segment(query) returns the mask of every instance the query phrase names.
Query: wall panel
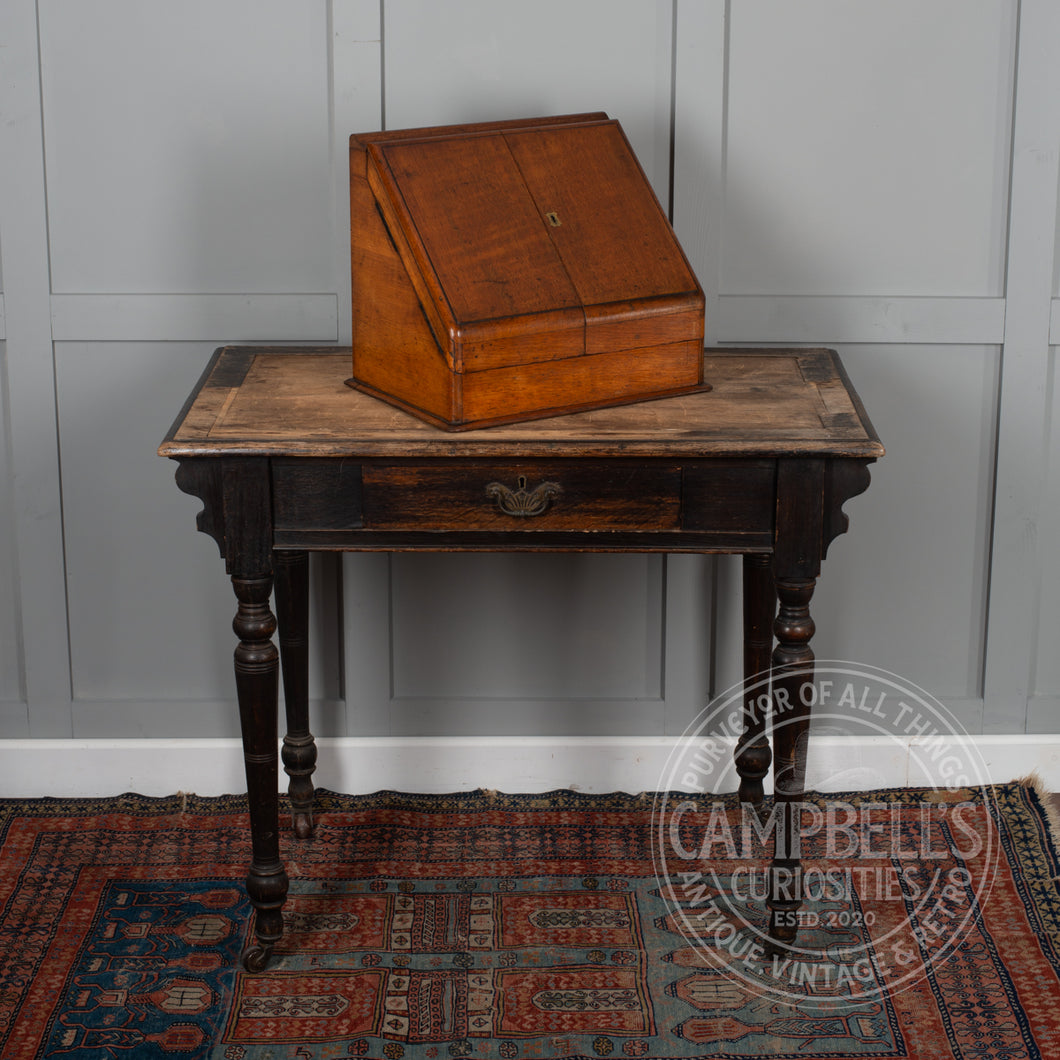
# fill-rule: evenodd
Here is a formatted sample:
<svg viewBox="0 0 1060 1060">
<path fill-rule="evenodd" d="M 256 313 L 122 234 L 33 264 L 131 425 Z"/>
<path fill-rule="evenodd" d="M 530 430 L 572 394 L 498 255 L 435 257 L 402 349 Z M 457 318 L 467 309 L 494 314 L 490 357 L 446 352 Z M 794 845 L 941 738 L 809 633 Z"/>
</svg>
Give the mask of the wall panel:
<svg viewBox="0 0 1060 1060">
<path fill-rule="evenodd" d="M 708 337 L 724 343 L 837 345 L 888 449 L 867 495 L 850 500 L 851 533 L 833 543 L 814 601 L 817 656 L 860 660 L 894 670 L 945 698 L 970 730 L 981 732 L 1001 343 L 1006 339 L 1005 289 L 1009 164 L 1015 91 L 1016 9 L 1000 0 L 969 7 L 956 0 L 925 6 L 910 0 L 885 5 L 819 0 L 797 5 L 760 0 L 727 6 L 727 53 L 723 65 L 703 40 L 686 41 L 682 25 L 703 35 L 720 22 L 717 9 L 678 5 L 675 212 L 708 285 Z M 716 690 L 739 678 L 739 630 L 718 621 Z M 740 595 L 739 562 L 723 558 L 717 562 L 717 614 L 729 614 Z"/>
<path fill-rule="evenodd" d="M 231 697 L 232 596 L 215 542 L 193 530 L 202 502 L 178 491 L 174 482 L 176 463 L 160 459 L 154 451 L 210 355 L 203 344 L 76 343 L 58 343 L 56 351 L 74 700 L 217 700 Z"/>
<path fill-rule="evenodd" d="M 52 738 L 70 735 L 69 670 L 65 647 L 66 605 L 62 555 L 62 502 L 59 476 L 49 307 L 49 271 L 37 11 L 35 2 L 0 3 L 0 38 L 2 42 L 3 116 L 0 127 L 0 248 L 3 258 L 6 407 L 4 430 L 11 470 L 9 486 L 18 567 L 11 577 L 17 596 L 19 665 L 27 707 L 17 731 L 22 736 L 27 721 L 30 736 Z"/>
<path fill-rule="evenodd" d="M 1060 308 L 1057 303 L 1060 302 L 1060 184 L 1058 184 L 1056 209 L 1054 225 L 1055 230 L 1053 246 L 1053 266 L 1052 283 L 1053 305 L 1054 311 Z"/>
<path fill-rule="evenodd" d="M 60 0 L 41 0 L 40 42 L 52 279 L 55 293 L 308 292 L 333 290 L 326 5 L 322 0 L 294 4 L 280 0 L 187 0 L 178 4 L 143 3 L 138 0 L 99 0 L 71 5 Z"/>
<path fill-rule="evenodd" d="M 711 598 L 710 559 L 702 556 L 425 554 L 369 555 L 348 555 L 344 563 L 348 730 L 351 735 L 429 735 L 458 736 L 679 734 L 705 705 L 709 696 Z"/>
<path fill-rule="evenodd" d="M 628 720 L 615 717 L 642 702 L 662 700 L 664 569 L 660 557 L 571 555 L 473 555 L 407 556 L 394 563 L 392 581 L 392 660 L 395 726 L 402 727 L 410 701 L 438 700 L 437 719 L 442 731 L 481 734 L 530 731 L 576 733 L 625 731 Z M 468 725 L 465 719 L 483 701 L 489 702 L 489 721 Z M 536 701 L 533 715 L 525 708 L 526 701 Z"/>
<path fill-rule="evenodd" d="M 174 482 L 176 463 L 158 458 L 154 451 L 210 356 L 210 348 L 200 344 L 72 343 L 56 344 L 75 736 L 229 735 L 238 733 L 232 672 L 234 598 L 215 542 L 194 528 L 201 501 L 178 491 Z M 310 694 L 317 700 L 334 700 L 339 694 L 335 644 L 337 607 L 333 569 L 329 577 L 316 579 L 315 665 Z M 321 731 L 334 731 L 335 721 L 328 716 Z"/>
<path fill-rule="evenodd" d="M 6 381 L 6 344 L 0 340 L 0 703 L 21 701 L 23 695 L 20 663 L 16 576 L 17 561 L 11 487 L 11 467 L 8 449 L 7 422 L 8 396 Z M 24 722 L 24 707 L 18 706 L 11 717 Z"/>
<path fill-rule="evenodd" d="M 998 419 L 993 536 L 989 570 L 991 580 L 984 687 L 988 708 L 983 723 L 987 732 L 1026 731 L 1033 698 L 1035 649 L 1040 613 L 1035 603 L 1041 591 L 1044 552 L 1049 545 L 1041 539 L 1042 490 L 1048 474 L 1050 333 L 1058 188 L 1060 184 L 1060 70 L 1055 60 L 1060 46 L 1060 6 L 1047 0 L 1023 0 L 1020 5 L 1016 100 L 1011 148 L 1011 204 L 1006 269 L 1006 313 Z"/>
<path fill-rule="evenodd" d="M 969 5 L 961 0 L 942 0 L 928 5 L 912 0 L 873 4 L 823 0 L 792 4 L 779 0 L 731 4 L 725 200 L 720 268 L 723 294 L 982 296 L 1001 294 L 1002 283 L 1016 4 L 997 0 Z"/>
<path fill-rule="evenodd" d="M 1060 717 L 1060 652 L 1056 649 L 1060 636 L 1060 550 L 1054 546 L 1060 539 L 1060 386 L 1057 382 L 1057 345 L 1049 350 L 1047 409 L 1049 418 L 1046 439 L 1046 479 L 1043 498 L 1043 517 L 1040 539 L 1046 546 L 1042 551 L 1043 570 L 1034 663 L 1033 699 L 1028 712 L 1028 730 L 1039 732 L 1055 731 Z M 1060 344 L 1060 204 L 1058 204 L 1054 245 L 1050 342 Z"/>
<path fill-rule="evenodd" d="M 864 661 L 902 675 L 944 699 L 970 731 L 979 731 L 993 479 L 995 408 L 998 386 L 999 350 L 988 347 L 937 346 L 841 347 L 841 355 L 887 448 L 886 456 L 873 466 L 870 490 L 846 504 L 851 529 L 832 544 L 815 597 L 817 656 Z"/>
<path fill-rule="evenodd" d="M 1040 532 L 1043 566 L 1040 590 L 1034 685 L 1032 690 L 1039 701 L 1031 713 L 1032 731 L 1055 731 L 1057 720 L 1056 710 L 1060 705 L 1060 585 L 1060 550 L 1055 546 L 1060 540 L 1060 388 L 1056 380 L 1057 352 L 1056 347 L 1050 351 L 1049 395 L 1050 425 L 1048 445 L 1047 477 L 1043 493 L 1043 514 Z"/>
<path fill-rule="evenodd" d="M 668 203 L 672 51 L 672 4 L 667 0 L 539 0 L 531 4 L 499 4 L 491 0 L 465 0 L 458 4 L 439 4 L 431 0 L 386 0 L 384 7 L 385 75 L 384 101 L 387 128 L 603 110 L 620 120 L 661 202 Z"/>
<path fill-rule="evenodd" d="M 971 731 L 1056 732 L 1060 697 L 1060 470 L 1055 349 L 1060 339 L 1060 225 L 1057 221 L 1060 11 L 1054 0 L 731 1 L 727 0 L 303 0 L 5 0 L 0 5 L 5 121 L 0 124 L 0 353 L 4 394 L 0 432 L 0 736 L 217 736 L 235 733 L 230 589 L 214 542 L 194 530 L 199 501 L 180 493 L 154 448 L 217 342 L 330 341 L 349 334 L 346 136 L 353 131 L 600 109 L 620 118 L 706 289 L 708 342 L 837 345 L 888 449 L 867 494 L 848 502 L 851 532 L 834 542 L 815 597 L 816 652 L 891 668 L 945 699 Z M 708 696 L 739 678 L 739 560 L 727 557 L 368 555 L 313 559 L 313 693 L 318 734 L 550 735 L 680 732 Z"/>
<path fill-rule="evenodd" d="M 968 731 L 982 731 L 982 678 L 993 484 L 993 462 L 999 359 L 997 348 L 950 346 L 841 346 L 842 359 L 888 451 L 872 468 L 869 491 L 850 500 L 843 509 L 850 519 L 849 531 L 832 542 L 810 607 L 817 627 L 813 645 L 816 657 L 865 663 L 895 672 L 944 700 Z M 719 671 L 715 686 L 721 689 L 739 680 L 741 644 L 737 627 L 719 625 Z M 719 608 L 733 609 L 740 596 L 739 563 L 725 559 L 719 580 Z"/>
</svg>

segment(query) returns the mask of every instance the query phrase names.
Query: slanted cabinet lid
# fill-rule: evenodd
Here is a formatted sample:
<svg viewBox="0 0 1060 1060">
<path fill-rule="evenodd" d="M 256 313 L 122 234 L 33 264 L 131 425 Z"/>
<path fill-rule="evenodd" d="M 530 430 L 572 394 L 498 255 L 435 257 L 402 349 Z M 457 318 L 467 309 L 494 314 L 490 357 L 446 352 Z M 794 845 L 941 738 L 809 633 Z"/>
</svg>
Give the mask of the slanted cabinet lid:
<svg viewBox="0 0 1060 1060">
<path fill-rule="evenodd" d="M 450 129 L 441 134 L 368 142 L 368 180 L 440 348 L 456 371 L 518 363 L 528 347 L 495 340 L 512 332 L 564 335 L 555 345 L 556 356 L 571 356 L 570 339 L 575 338 L 584 353 L 586 326 L 644 307 L 664 312 L 669 304 L 683 304 L 700 289 L 671 229 L 617 121 L 606 120 L 484 131 Z M 532 357 L 551 357 L 546 340 Z"/>
</svg>

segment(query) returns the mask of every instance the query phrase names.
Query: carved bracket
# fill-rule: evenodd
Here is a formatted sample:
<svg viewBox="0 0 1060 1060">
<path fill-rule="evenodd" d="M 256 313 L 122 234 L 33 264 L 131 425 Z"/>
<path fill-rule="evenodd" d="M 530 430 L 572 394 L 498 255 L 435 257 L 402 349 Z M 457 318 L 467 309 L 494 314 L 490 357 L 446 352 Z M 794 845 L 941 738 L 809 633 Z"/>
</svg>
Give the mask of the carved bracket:
<svg viewBox="0 0 1060 1060">
<path fill-rule="evenodd" d="M 827 463 L 825 483 L 825 507 L 822 546 L 822 558 L 827 555 L 828 546 L 836 537 L 848 530 L 849 518 L 841 509 L 849 499 L 866 491 L 870 483 L 870 472 L 868 466 L 874 459 L 856 459 L 834 458 Z"/>
<path fill-rule="evenodd" d="M 203 502 L 204 508 L 197 516 L 196 521 L 198 530 L 212 537 L 217 544 L 222 558 L 226 558 L 222 470 L 220 461 L 214 458 L 176 458 L 179 465 L 175 477 L 177 486 L 182 492 L 196 497 Z"/>
</svg>

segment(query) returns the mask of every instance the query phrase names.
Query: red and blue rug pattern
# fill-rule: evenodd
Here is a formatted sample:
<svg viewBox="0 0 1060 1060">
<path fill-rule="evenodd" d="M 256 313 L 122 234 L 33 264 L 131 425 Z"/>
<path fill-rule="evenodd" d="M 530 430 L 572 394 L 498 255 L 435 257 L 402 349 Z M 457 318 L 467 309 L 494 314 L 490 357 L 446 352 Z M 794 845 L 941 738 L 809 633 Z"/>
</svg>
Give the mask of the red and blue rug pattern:
<svg viewBox="0 0 1060 1060">
<path fill-rule="evenodd" d="M 838 1004 L 842 985 L 826 974 L 784 978 L 784 991 L 771 995 L 702 953 L 682 932 L 681 911 L 655 877 L 652 796 L 519 795 L 320 795 L 316 834 L 309 840 L 283 839 L 292 890 L 285 911 L 285 936 L 264 973 L 248 975 L 239 964 L 252 919 L 242 883 L 249 854 L 244 798 L 188 798 L 0 801 L 0 1055 L 6 1060 L 204 1058 L 215 1060 L 437 1060 L 441 1058 L 780 1058 L 991 1060 L 1060 1056 L 1060 869 L 1042 803 L 1032 788 L 1014 784 L 995 789 L 993 802 L 973 804 L 961 822 L 995 843 L 1002 856 L 996 878 L 945 960 L 926 961 L 930 936 L 915 924 L 865 924 L 875 878 L 856 875 L 858 918 L 838 914 L 827 893 L 807 902 L 807 932 L 823 952 L 856 944 L 882 982 L 896 930 L 924 964 L 913 984 Z M 713 866 L 734 923 L 766 925 L 765 904 L 737 887 L 744 861 Z M 915 792 L 877 792 L 858 797 L 878 807 L 919 798 Z M 924 862 L 900 866 L 908 881 L 947 866 Z"/>
</svg>

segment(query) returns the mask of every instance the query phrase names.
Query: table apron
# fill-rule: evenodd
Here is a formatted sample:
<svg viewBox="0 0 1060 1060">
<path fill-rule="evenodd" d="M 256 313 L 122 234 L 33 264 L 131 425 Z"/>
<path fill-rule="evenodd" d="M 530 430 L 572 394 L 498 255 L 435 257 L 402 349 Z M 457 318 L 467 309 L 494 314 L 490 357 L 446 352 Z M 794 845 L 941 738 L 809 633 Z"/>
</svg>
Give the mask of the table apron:
<svg viewBox="0 0 1060 1060">
<path fill-rule="evenodd" d="M 276 530 L 273 535 L 273 548 L 312 551 L 342 551 L 511 552 L 628 552 L 745 554 L 759 552 L 768 553 L 774 549 L 771 533 L 699 533 L 685 532 L 661 533 L 522 531 L 477 532 L 473 531 L 380 531 L 362 530 L 340 531 Z"/>
<path fill-rule="evenodd" d="M 347 460 L 284 457 L 271 460 L 274 547 L 351 549 L 408 548 L 535 550 L 544 548 L 733 551 L 768 549 L 773 543 L 776 514 L 777 462 L 765 459 L 733 459 L 704 461 L 638 460 Z"/>
</svg>

